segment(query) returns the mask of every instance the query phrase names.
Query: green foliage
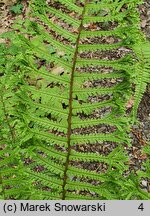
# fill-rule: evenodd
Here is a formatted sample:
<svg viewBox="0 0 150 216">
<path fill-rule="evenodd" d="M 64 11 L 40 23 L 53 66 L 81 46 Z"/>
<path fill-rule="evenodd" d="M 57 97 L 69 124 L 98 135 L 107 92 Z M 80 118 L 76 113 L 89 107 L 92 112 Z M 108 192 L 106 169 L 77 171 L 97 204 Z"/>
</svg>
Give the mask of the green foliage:
<svg viewBox="0 0 150 216">
<path fill-rule="evenodd" d="M 30 5 L 30 19 L 20 20 L 14 25 L 12 32 L 4 34 L 2 38 L 7 38 L 12 41 L 8 45 L 1 44 L 2 49 L 0 85 L 0 93 L 1 99 L 0 110 L 0 141 L 1 147 L 0 151 L 1 183 L 0 191 L 2 199 L 96 199 L 149 199 L 150 195 L 140 189 L 141 174 L 127 174 L 130 164 L 125 145 L 131 146 L 128 134 L 131 127 L 131 121 L 135 116 L 139 103 L 144 92 L 149 78 L 148 52 L 145 40 L 139 29 L 139 15 L 135 7 L 142 1 L 133 0 L 119 1 L 104 0 L 99 3 L 95 1 L 81 1 L 77 5 L 77 1 L 67 0 L 52 1 L 49 6 L 44 0 L 31 0 Z M 126 116 L 126 106 L 129 99 L 135 95 L 133 111 L 131 116 Z M 109 59 L 109 54 L 113 54 L 118 50 L 127 50 L 115 58 Z M 107 145 L 112 146 L 104 155 L 102 149 L 107 149 Z M 56 7 L 56 2 L 60 2 L 60 7 Z M 135 94 L 133 88 L 135 84 Z"/>
<path fill-rule="evenodd" d="M 136 72 L 133 76 L 133 79 L 135 79 L 136 88 L 135 91 L 134 101 L 133 116 L 135 119 L 137 112 L 137 110 L 143 95 L 146 90 L 147 84 L 148 83 L 150 83 L 150 43 L 146 42 L 145 43 L 141 43 L 137 44 L 132 48 L 135 50 L 137 57 L 139 61 L 135 64 L 135 68 Z"/>
<path fill-rule="evenodd" d="M 21 4 L 17 4 L 13 5 L 10 9 L 11 12 L 15 14 L 17 14 L 17 15 L 22 13 L 23 5 Z"/>
</svg>

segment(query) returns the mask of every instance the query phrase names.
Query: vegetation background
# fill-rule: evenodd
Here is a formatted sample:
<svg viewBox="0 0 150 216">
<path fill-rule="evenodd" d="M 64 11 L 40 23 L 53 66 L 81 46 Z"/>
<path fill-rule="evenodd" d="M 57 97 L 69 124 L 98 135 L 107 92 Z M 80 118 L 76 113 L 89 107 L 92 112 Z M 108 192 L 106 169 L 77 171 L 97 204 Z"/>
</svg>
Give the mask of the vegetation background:
<svg viewBox="0 0 150 216">
<path fill-rule="evenodd" d="M 146 159 L 146 155 L 143 155 L 141 151 L 142 147 L 145 143 L 150 141 L 150 86 L 148 86 L 146 91 L 143 97 L 138 110 L 138 117 L 140 124 L 138 125 L 134 125 L 130 134 L 132 138 L 132 147 L 127 147 L 128 154 L 130 157 L 130 171 L 132 170 L 136 172 L 137 170 L 141 170 L 143 161 Z M 30 1 L 20 0 L 0 0 L 0 17 L 1 23 L 0 30 L 0 34 L 6 32 L 10 30 L 12 25 L 15 21 L 17 18 L 25 19 L 26 15 L 28 11 L 28 2 Z M 145 0 L 143 5 L 139 5 L 139 10 L 141 14 L 141 28 L 142 30 L 145 34 L 149 41 L 150 41 L 150 0 Z M 146 191 L 150 192 L 150 182 L 147 178 L 143 178 L 142 182 L 141 183 L 141 188 Z M 131 109 L 133 103 L 131 99 L 127 105 L 129 110 Z M 0 39 L 0 43 L 2 42 L 6 42 L 5 39 Z M 108 146 L 109 149 L 112 146 Z M 38 167 L 38 168 L 40 172 L 40 167 Z"/>
</svg>

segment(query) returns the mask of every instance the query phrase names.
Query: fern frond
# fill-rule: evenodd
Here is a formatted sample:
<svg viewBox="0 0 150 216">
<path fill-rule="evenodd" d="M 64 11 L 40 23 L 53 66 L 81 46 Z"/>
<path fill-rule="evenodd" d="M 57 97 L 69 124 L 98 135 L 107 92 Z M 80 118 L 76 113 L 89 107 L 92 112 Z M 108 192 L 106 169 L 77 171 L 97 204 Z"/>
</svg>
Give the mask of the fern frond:
<svg viewBox="0 0 150 216">
<path fill-rule="evenodd" d="M 125 173 L 128 169 L 129 160 L 125 146 L 130 144 L 129 132 L 131 127 L 131 118 L 126 113 L 126 104 L 133 95 L 133 84 L 135 84 L 135 92 L 133 114 L 135 116 L 139 103 L 149 81 L 149 45 L 143 44 L 144 38 L 139 29 L 139 17 L 136 7 L 140 0 L 106 1 L 99 2 L 95 1 L 53 0 L 54 1 L 31 0 L 29 18 L 17 22 L 13 28 L 13 32 L 2 35 L 10 40 L 10 44 L 2 45 L 0 85 L 0 94 L 1 100 L 0 109 L 0 196 L 4 199 L 67 199 L 138 199 L 143 198 L 148 199 L 149 195 L 140 189 L 139 185 L 142 176 L 149 178 L 149 160 L 144 165 L 147 171 L 139 173 L 135 178 Z M 101 150 L 105 146 L 110 149 L 105 152 Z M 144 148 L 145 154 L 149 153 L 149 149 Z M 109 55 L 114 55 L 111 59 Z"/>
<path fill-rule="evenodd" d="M 46 8 L 46 12 L 48 12 L 56 16 L 60 19 L 72 25 L 76 28 L 78 28 L 80 26 L 80 22 L 79 21 L 64 13 L 62 13 L 62 12 L 57 10 L 52 7 L 51 8 L 50 6 Z"/>
<path fill-rule="evenodd" d="M 75 4 L 71 1 L 67 0 L 59 0 L 57 1 L 61 3 L 62 4 L 63 4 L 69 9 L 73 11 L 74 11 L 80 15 L 82 14 L 82 8 L 81 8 Z"/>
<path fill-rule="evenodd" d="M 87 44 L 89 45 L 85 44 L 80 44 L 79 49 L 79 51 L 85 52 L 86 51 L 90 51 L 105 50 L 109 50 L 118 48 L 124 44 L 121 42 L 119 42 L 115 44 L 89 44 L 91 45 Z"/>
<path fill-rule="evenodd" d="M 150 83 L 150 44 L 144 42 L 134 46 L 133 49 L 134 49 L 138 59 L 137 58 L 137 62 L 135 65 L 135 69 L 136 73 L 134 77 L 136 87 L 135 92 L 134 99 L 133 116 L 134 120 L 137 114 L 138 107 L 142 98 L 143 95 L 146 90 L 147 84 Z"/>
</svg>

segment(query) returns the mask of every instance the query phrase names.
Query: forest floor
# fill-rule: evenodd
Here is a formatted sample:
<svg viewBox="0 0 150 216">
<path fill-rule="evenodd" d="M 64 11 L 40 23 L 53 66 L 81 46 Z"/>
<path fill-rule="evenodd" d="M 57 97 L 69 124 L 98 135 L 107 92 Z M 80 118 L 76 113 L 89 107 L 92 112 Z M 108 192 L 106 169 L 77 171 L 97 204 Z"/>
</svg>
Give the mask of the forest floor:
<svg viewBox="0 0 150 216">
<path fill-rule="evenodd" d="M 143 155 L 141 151 L 142 147 L 145 143 L 150 141 L 150 86 L 148 86 L 146 91 L 143 97 L 138 110 L 138 116 L 139 124 L 133 126 L 133 128 L 131 134 L 130 134 L 132 138 L 132 147 L 125 149 L 128 151 L 130 158 L 131 161 L 130 168 L 136 172 L 137 170 L 142 169 L 141 165 L 142 167 L 143 160 L 145 160 L 145 156 Z M 1 22 L 0 27 L 0 34 L 9 30 L 16 19 L 20 18 L 23 19 L 28 11 L 28 2 L 30 1 L 21 1 L 23 8 L 20 7 L 21 13 L 19 13 L 19 6 L 17 14 L 16 15 L 13 11 L 16 10 L 11 7 L 15 4 L 16 0 L 0 0 L 0 18 Z M 141 28 L 142 30 L 145 34 L 149 41 L 150 41 L 150 0 L 145 0 L 143 5 L 139 5 L 139 9 L 141 16 Z M 149 192 L 150 192 L 150 183 L 147 179 L 143 179 L 141 183 L 141 187 Z M 3 39 L 0 39 L 0 42 L 4 42 Z"/>
</svg>

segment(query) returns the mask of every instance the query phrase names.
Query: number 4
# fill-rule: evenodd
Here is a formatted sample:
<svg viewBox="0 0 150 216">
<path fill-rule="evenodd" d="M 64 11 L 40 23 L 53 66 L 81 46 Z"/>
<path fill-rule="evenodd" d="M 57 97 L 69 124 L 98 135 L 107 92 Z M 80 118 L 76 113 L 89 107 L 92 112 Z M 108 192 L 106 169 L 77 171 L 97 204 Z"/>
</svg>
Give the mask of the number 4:
<svg viewBox="0 0 150 216">
<path fill-rule="evenodd" d="M 144 209 L 143 203 L 141 203 L 138 208 L 139 210 L 143 211 Z"/>
</svg>

